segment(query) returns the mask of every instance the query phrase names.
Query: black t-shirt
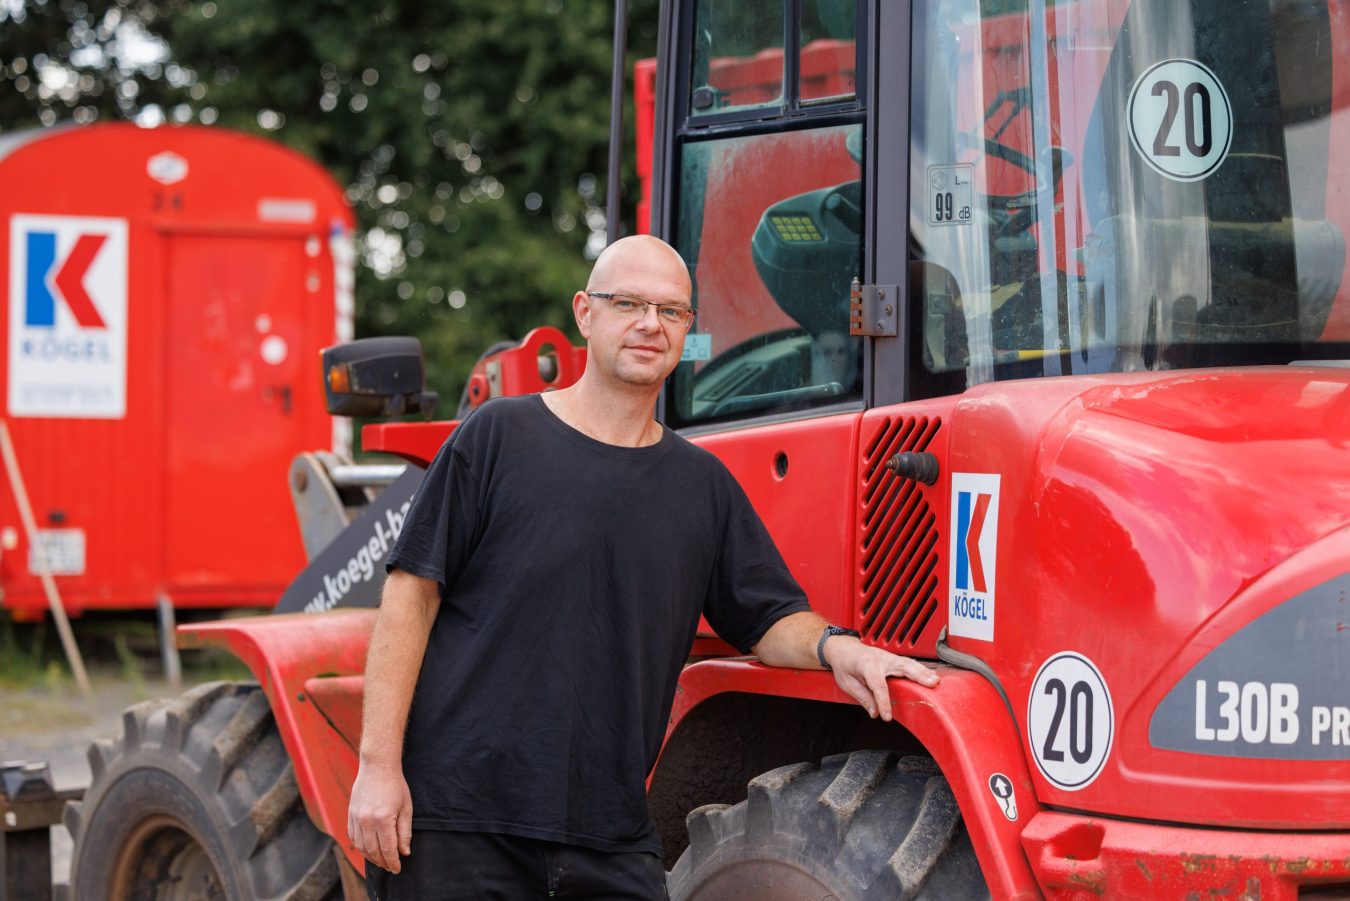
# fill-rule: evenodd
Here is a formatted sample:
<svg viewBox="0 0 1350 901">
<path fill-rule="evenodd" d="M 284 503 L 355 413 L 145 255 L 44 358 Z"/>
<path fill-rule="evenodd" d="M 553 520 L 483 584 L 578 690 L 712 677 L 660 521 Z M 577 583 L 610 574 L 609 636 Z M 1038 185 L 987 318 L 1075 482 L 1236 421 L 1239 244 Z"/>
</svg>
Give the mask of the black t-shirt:
<svg viewBox="0 0 1350 901">
<path fill-rule="evenodd" d="M 404 770 L 413 798 L 414 828 L 505 833 L 608 850 L 660 851 L 661 843 L 647 812 L 644 783 L 660 749 L 676 686 L 702 613 L 727 642 L 747 652 L 778 618 L 810 608 L 744 493 L 719 460 L 667 429 L 656 445 L 630 449 L 601 443 L 566 425 L 535 395 L 491 401 L 459 425 L 424 475 L 387 566 L 440 582 L 442 599 L 412 702 L 404 750 Z"/>
</svg>

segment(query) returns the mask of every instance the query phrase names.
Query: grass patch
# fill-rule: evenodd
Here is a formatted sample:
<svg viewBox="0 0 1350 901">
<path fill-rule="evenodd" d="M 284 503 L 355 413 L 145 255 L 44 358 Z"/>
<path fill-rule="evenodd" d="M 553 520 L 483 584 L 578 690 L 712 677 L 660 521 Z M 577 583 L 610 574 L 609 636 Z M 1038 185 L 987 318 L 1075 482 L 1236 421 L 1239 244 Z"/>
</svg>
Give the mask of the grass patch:
<svg viewBox="0 0 1350 901">
<path fill-rule="evenodd" d="M 57 687 L 69 676 L 63 663 L 51 655 L 48 640 L 46 623 L 15 625 L 8 615 L 0 616 L 0 687 L 11 688 L 25 688 L 43 685 Z"/>
<path fill-rule="evenodd" d="M 185 683 L 197 683 L 215 681 L 246 681 L 254 678 L 252 673 L 244 663 L 227 651 L 216 648 L 204 648 L 182 652 L 182 669 Z"/>
<path fill-rule="evenodd" d="M 91 679 L 128 683 L 140 698 L 164 693 L 164 674 L 159 645 L 158 628 L 153 616 L 134 612 L 111 614 L 91 613 L 72 621 L 73 632 Z M 72 688 L 73 680 L 58 634 L 49 622 L 17 623 L 6 613 L 0 611 L 0 690 L 46 689 L 54 693 Z M 180 650 L 184 686 L 211 681 L 240 681 L 254 678 L 246 666 L 228 651 L 218 648 Z"/>
<path fill-rule="evenodd" d="M 115 652 L 120 665 L 121 677 L 130 684 L 138 696 L 146 695 L 146 687 L 140 658 L 131 651 L 126 636 L 122 634 L 116 634 L 113 639 Z"/>
</svg>

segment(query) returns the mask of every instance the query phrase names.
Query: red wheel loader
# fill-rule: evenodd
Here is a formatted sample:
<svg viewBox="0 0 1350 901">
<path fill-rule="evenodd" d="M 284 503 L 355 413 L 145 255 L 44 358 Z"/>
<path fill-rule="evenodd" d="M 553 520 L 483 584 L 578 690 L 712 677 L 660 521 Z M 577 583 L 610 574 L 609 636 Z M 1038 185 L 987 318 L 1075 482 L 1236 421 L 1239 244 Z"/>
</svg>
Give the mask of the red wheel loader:
<svg viewBox="0 0 1350 901">
<path fill-rule="evenodd" d="M 661 421 L 720 456 L 746 489 L 817 610 L 875 644 L 943 667 L 938 690 L 894 682 L 895 723 L 872 722 L 824 673 L 768 669 L 701 632 L 682 677 L 649 796 L 667 850 L 671 898 L 1326 898 L 1350 896 L 1350 278 L 1350 8 L 1340 0 L 782 0 L 672 0 L 661 7 L 659 59 L 637 70 L 645 226 L 678 247 L 691 268 L 699 317 L 658 409 Z M 185 897 L 188 885 L 225 899 L 362 897 L 363 864 L 346 843 L 346 805 L 357 762 L 363 663 L 373 612 L 343 607 L 383 554 L 398 510 L 351 523 L 348 557 L 303 595 L 320 612 L 190 627 L 183 640 L 228 646 L 254 670 L 256 684 L 218 684 L 127 711 L 123 736 L 92 748 L 93 784 L 66 817 L 75 838 L 74 898 Z M 477 365 L 460 414 L 492 396 L 542 390 L 575 379 L 583 357 L 560 333 L 539 332 Z M 407 411 L 421 386 L 408 368 L 358 344 L 333 352 L 327 377 L 333 408 L 361 401 Z M 423 465 L 455 426 L 453 421 L 370 425 L 364 445 Z"/>
</svg>

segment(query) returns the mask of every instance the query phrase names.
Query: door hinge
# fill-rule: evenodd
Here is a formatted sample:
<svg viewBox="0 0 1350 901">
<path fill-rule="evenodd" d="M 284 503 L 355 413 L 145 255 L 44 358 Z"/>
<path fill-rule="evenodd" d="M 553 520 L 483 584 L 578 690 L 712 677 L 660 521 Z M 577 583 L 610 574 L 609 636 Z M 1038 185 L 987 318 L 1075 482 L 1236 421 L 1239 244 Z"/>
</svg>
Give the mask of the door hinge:
<svg viewBox="0 0 1350 901">
<path fill-rule="evenodd" d="M 898 291 L 896 285 L 883 285 L 861 284 L 856 277 L 851 283 L 850 296 L 849 335 L 856 336 L 889 337 L 898 334 Z"/>
</svg>

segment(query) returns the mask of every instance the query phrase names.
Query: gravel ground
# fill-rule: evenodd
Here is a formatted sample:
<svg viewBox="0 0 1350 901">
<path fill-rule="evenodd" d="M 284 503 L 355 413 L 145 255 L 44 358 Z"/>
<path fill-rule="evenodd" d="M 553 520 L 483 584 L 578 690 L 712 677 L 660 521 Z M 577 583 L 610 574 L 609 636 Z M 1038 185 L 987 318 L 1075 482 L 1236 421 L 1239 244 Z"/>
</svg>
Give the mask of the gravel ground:
<svg viewBox="0 0 1350 901">
<path fill-rule="evenodd" d="M 0 687 L 0 761 L 48 761 L 54 785 L 59 790 L 87 787 L 91 776 L 86 754 L 89 743 L 98 738 L 113 738 L 121 735 L 121 713 L 127 706 L 154 697 L 172 697 L 180 692 L 158 678 L 130 677 L 121 671 L 93 672 L 89 675 L 94 695 L 92 701 L 84 699 L 69 679 L 53 685 L 33 685 L 20 688 Z M 52 827 L 53 881 L 67 882 L 72 846 L 70 835 L 62 824 Z M 189 678 L 183 689 L 195 683 Z"/>
</svg>

